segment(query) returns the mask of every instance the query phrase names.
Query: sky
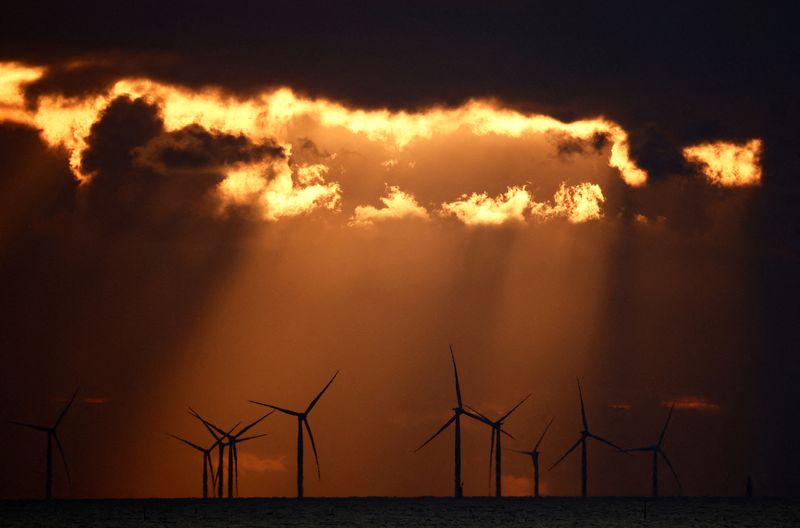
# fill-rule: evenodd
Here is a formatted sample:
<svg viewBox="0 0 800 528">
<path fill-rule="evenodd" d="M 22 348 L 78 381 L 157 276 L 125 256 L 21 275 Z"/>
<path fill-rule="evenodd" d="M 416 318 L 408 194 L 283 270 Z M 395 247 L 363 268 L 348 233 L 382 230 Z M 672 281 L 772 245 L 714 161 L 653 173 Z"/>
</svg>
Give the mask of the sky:
<svg viewBox="0 0 800 528">
<path fill-rule="evenodd" d="M 531 397 L 508 420 L 505 447 L 529 450 L 551 418 L 555 420 L 541 447 L 546 468 L 576 441 L 581 427 L 576 378 L 581 378 L 591 431 L 627 448 L 654 444 L 671 406 L 676 407 L 664 444 L 687 495 L 741 495 L 749 474 L 759 495 L 800 494 L 800 458 L 795 450 L 798 363 L 795 324 L 799 309 L 796 144 L 797 39 L 785 13 L 753 4 L 577 7 L 504 3 L 352 3 L 322 7 L 298 3 L 93 3 L 47 8 L 31 3 L 10 7 L 0 23 L 0 351 L 0 419 L 49 424 L 79 386 L 78 399 L 58 431 L 72 472 L 72 497 L 185 497 L 200 492 L 201 457 L 164 433 L 210 445 L 210 436 L 188 412 L 189 405 L 224 429 L 264 416 L 251 399 L 301 411 L 338 370 L 339 375 L 309 416 L 320 458 L 320 481 L 306 451 L 306 495 L 447 495 L 452 493 L 452 430 L 413 453 L 447 418 L 456 403 L 448 345 L 455 351 L 465 402 L 496 418 L 529 393 Z M 292 496 L 295 488 L 296 422 L 276 413 L 253 429 L 268 435 L 240 446 L 241 496 Z M 0 498 L 37 497 L 43 490 L 45 437 L 7 423 L 0 438 L 0 459 L 10 478 L 0 481 Z M 589 447 L 589 494 L 648 494 L 650 461 L 596 444 Z M 465 495 L 489 495 L 489 431 L 479 423 L 463 424 Z M 543 494 L 579 494 L 578 455 L 542 475 Z M 505 494 L 531 493 L 530 460 L 509 452 L 503 460 Z M 70 495 L 62 467 L 56 464 L 55 494 Z M 677 484 L 662 466 L 662 494 L 677 494 Z"/>
</svg>

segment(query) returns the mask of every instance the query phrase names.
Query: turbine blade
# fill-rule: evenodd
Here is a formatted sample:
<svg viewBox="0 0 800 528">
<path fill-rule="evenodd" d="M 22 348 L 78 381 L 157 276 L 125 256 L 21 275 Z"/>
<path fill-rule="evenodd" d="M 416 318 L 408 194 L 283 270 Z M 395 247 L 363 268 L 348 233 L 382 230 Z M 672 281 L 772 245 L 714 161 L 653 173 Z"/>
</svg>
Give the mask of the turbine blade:
<svg viewBox="0 0 800 528">
<path fill-rule="evenodd" d="M 267 433 L 263 433 L 261 434 L 248 436 L 248 437 L 241 438 L 237 438 L 236 443 L 240 443 L 259 438 L 267 436 Z"/>
<path fill-rule="evenodd" d="M 75 400 L 80 388 L 76 388 L 76 389 L 67 405 L 62 411 L 58 418 L 53 427 L 54 430 L 57 429 L 60 424 L 66 415 Z"/>
<path fill-rule="evenodd" d="M 424 443 L 414 450 L 415 453 L 422 449 L 426 445 L 430 442 L 443 431 L 452 423 L 456 420 L 456 415 L 454 414 L 449 420 L 434 433 L 431 437 L 427 439 Z"/>
<path fill-rule="evenodd" d="M 452 345 L 449 345 L 453 367 L 454 371 L 455 385 L 457 400 L 457 405 L 460 409 L 462 406 L 462 399 L 458 374 L 457 368 Z"/>
<path fill-rule="evenodd" d="M 248 400 L 249 402 L 276 410 L 285 414 L 293 416 L 300 416 L 301 413 L 287 409 L 279 407 L 273 405 L 260 402 L 251 400 Z"/>
<path fill-rule="evenodd" d="M 51 432 L 53 439 L 54 439 L 62 460 L 66 474 L 68 482 L 70 493 L 72 493 L 72 484 L 70 472 L 62 445 L 55 431 Z"/>
<path fill-rule="evenodd" d="M 584 431 L 589 431 L 587 418 L 586 416 L 584 403 L 582 395 L 582 391 L 580 382 L 579 378 L 576 378 L 579 392 L 580 405 L 581 409 L 581 413 Z"/>
<path fill-rule="evenodd" d="M 318 480 L 321 479 L 321 475 L 320 468 L 317 451 L 314 438 L 308 421 L 305 417 L 303 422 L 308 433 L 311 443 L 312 449 L 315 459 L 318 475 Z"/>
<path fill-rule="evenodd" d="M 673 475 L 678 485 L 679 491 L 679 495 L 682 495 L 682 485 L 677 473 L 670 461 L 665 452 L 659 450 L 659 453 L 667 464 Z"/>
<path fill-rule="evenodd" d="M 502 428 L 502 427 L 498 429 L 499 433 L 503 434 L 512 439 L 512 440 L 516 440 L 516 438 L 511 434 L 506 431 Z"/>
<path fill-rule="evenodd" d="M 538 451 L 538 449 L 543 439 L 548 431 L 554 420 L 554 416 L 547 425 L 539 439 L 535 445 L 533 449 L 533 451 Z"/>
<path fill-rule="evenodd" d="M 657 445 L 659 447 L 661 446 L 665 436 L 672 414 L 674 410 L 675 404 L 673 403 L 669 410 L 668 415 L 658 440 Z"/>
<path fill-rule="evenodd" d="M 520 450 L 512 449 L 505 449 L 505 450 L 516 453 L 521 454 L 527 455 L 528 456 L 532 456 L 532 453 L 530 452 Z"/>
<path fill-rule="evenodd" d="M 196 412 L 193 408 L 189 407 L 189 413 L 194 417 L 200 421 L 209 432 L 209 433 L 217 440 L 218 444 L 222 437 L 215 432 L 210 423 L 205 420 L 200 414 Z"/>
<path fill-rule="evenodd" d="M 469 411 L 463 411 L 463 414 L 475 420 L 485 424 L 493 428 L 498 427 L 496 423 L 487 418 L 483 415 L 479 414 L 474 414 Z M 466 407 L 469 408 L 469 406 Z"/>
<path fill-rule="evenodd" d="M 628 454 L 624 449 L 609 441 L 603 438 L 598 436 L 591 433 L 590 433 L 586 436 L 588 436 L 596 440 L 606 444 L 619 451 L 623 453 Z"/>
<path fill-rule="evenodd" d="M 207 426 L 208 427 L 212 428 L 220 435 L 224 436 L 228 436 L 230 432 L 227 432 L 219 427 L 211 423 L 204 420 L 203 421 Z M 235 425 L 231 430 L 231 431 L 236 428 L 238 425 L 238 423 L 236 427 Z"/>
<path fill-rule="evenodd" d="M 311 402 L 306 409 L 305 414 L 309 414 L 313 408 L 322 396 L 330 386 L 338 375 L 339 371 L 337 371 L 330 380 L 315 398 Z"/>
<path fill-rule="evenodd" d="M 238 437 L 240 436 L 256 425 L 263 420 L 268 417 L 276 411 L 273 410 L 263 416 L 257 420 L 251 423 L 239 431 L 235 436 Z"/>
<path fill-rule="evenodd" d="M 213 465 L 213 460 L 211 456 L 210 452 L 206 454 L 208 462 L 209 471 L 211 475 L 212 490 L 212 494 L 216 495 L 217 485 L 217 473 Z"/>
<path fill-rule="evenodd" d="M 653 450 L 653 448 L 651 447 L 642 447 L 640 448 L 636 448 L 626 449 L 623 451 L 628 452 L 648 452 Z"/>
<path fill-rule="evenodd" d="M 27 428 L 30 428 L 39 431 L 49 433 L 50 429 L 48 428 L 32 424 L 22 422 L 14 421 L 8 421 L 8 423 L 16 425 Z"/>
<path fill-rule="evenodd" d="M 206 450 L 199 446 L 187 440 L 175 435 L 170 433 L 166 433 L 167 435 L 184 443 L 195 449 L 200 451 L 205 452 Z"/>
<path fill-rule="evenodd" d="M 502 422 L 506 419 L 519 407 L 527 400 L 530 398 L 531 394 L 529 394 L 513 407 L 504 415 L 499 419 L 498 418 L 497 422 Z"/>
<path fill-rule="evenodd" d="M 464 407 L 469 410 L 473 413 L 484 419 L 487 423 L 493 423 L 490 419 L 475 408 L 469 405 L 465 405 Z"/>
<path fill-rule="evenodd" d="M 582 437 L 559 458 L 549 469 L 550 470 L 551 470 L 561 463 L 566 457 L 580 445 L 583 440 L 583 437 Z"/>
</svg>

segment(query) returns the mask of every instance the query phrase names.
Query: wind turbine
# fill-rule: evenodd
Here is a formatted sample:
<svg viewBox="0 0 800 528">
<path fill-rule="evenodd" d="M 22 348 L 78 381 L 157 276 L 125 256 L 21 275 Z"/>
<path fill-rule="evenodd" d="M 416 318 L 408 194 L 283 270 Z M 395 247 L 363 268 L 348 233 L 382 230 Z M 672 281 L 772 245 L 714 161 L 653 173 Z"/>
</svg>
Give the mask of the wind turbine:
<svg viewBox="0 0 800 528">
<path fill-rule="evenodd" d="M 224 451 L 227 444 L 221 440 L 224 438 L 224 434 L 220 435 L 216 433 L 211 423 L 206 420 L 190 407 L 189 410 L 190 414 L 199 420 L 214 438 L 218 449 L 218 461 L 216 483 L 217 488 L 216 493 L 216 498 L 223 498 L 223 485 L 224 475 L 223 471 Z M 241 423 L 240 421 L 227 432 L 232 433 Z"/>
<path fill-rule="evenodd" d="M 270 404 L 262 403 L 257 401 L 249 400 L 252 403 L 270 408 L 280 412 L 297 418 L 297 498 L 303 498 L 303 458 L 304 454 L 303 437 L 304 437 L 303 430 L 304 425 L 310 440 L 316 463 L 318 479 L 320 479 L 321 475 L 318 456 L 313 435 L 308 420 L 308 416 L 316 404 L 333 382 L 339 372 L 338 370 L 330 380 L 311 402 L 303 412 L 295 411 L 283 408 Z"/>
<path fill-rule="evenodd" d="M 534 497 L 540 497 L 539 490 L 539 456 L 541 452 L 538 449 L 543 439 L 555 418 L 552 418 L 531 451 L 511 450 L 514 452 L 526 455 L 531 457 L 533 467 Z"/>
<path fill-rule="evenodd" d="M 180 441 L 203 454 L 203 472 L 202 476 L 203 490 L 203 498 L 208 499 L 208 474 L 210 468 L 212 477 L 212 491 L 216 483 L 211 458 L 211 452 L 216 448 L 220 441 L 218 440 L 208 448 L 203 448 L 185 439 L 170 433 L 167 433 L 167 435 Z"/>
<path fill-rule="evenodd" d="M 656 444 L 644 447 L 629 449 L 625 450 L 628 452 L 652 452 L 652 497 L 658 497 L 658 456 L 661 455 L 672 473 L 678 485 L 679 494 L 682 494 L 682 487 L 678 475 L 666 454 L 661 447 L 674 409 L 674 403 L 670 409 L 660 435 Z"/>
<path fill-rule="evenodd" d="M 501 460 L 501 438 L 502 434 L 506 434 L 513 439 L 513 437 L 502 429 L 503 422 L 520 406 L 532 395 L 530 393 L 499 419 L 495 421 L 491 420 L 477 410 L 469 406 L 466 407 L 484 419 L 487 424 L 491 426 L 491 434 L 489 464 L 490 480 L 491 482 L 492 455 L 495 454 L 495 497 L 502 497 Z"/>
<path fill-rule="evenodd" d="M 57 430 L 73 403 L 80 389 L 76 389 L 68 403 L 61 412 L 56 421 L 52 427 L 48 427 L 16 421 L 10 421 L 9 423 L 47 433 L 46 460 L 45 499 L 51 499 L 53 495 L 52 491 L 53 477 L 53 452 L 52 448 L 53 442 L 55 442 L 64 466 L 70 490 L 72 489 L 71 479 L 69 470 L 62 445 L 57 435 Z"/>
<path fill-rule="evenodd" d="M 238 493 L 238 457 L 237 444 L 265 436 L 266 434 L 253 435 L 246 437 L 241 436 L 267 417 L 275 412 L 271 411 L 257 420 L 251 423 L 233 435 L 232 430 L 227 432 L 204 420 L 204 424 L 214 429 L 220 435 L 227 440 L 228 452 L 228 498 L 234 498 L 234 482 L 235 484 L 235 492 Z"/>
<path fill-rule="evenodd" d="M 457 406 L 453 409 L 453 416 L 443 425 L 436 432 L 414 451 L 416 453 L 424 447 L 452 424 L 455 423 L 454 470 L 454 495 L 457 499 L 463 496 L 463 489 L 461 479 L 461 423 L 460 419 L 462 414 L 487 425 L 492 425 L 488 420 L 470 412 L 464 409 L 461 393 L 456 363 L 453 352 L 452 345 L 450 345 L 450 350 L 454 373 L 456 396 Z"/>
<path fill-rule="evenodd" d="M 581 493 L 582 497 L 587 497 L 587 440 L 591 438 L 606 444 L 623 453 L 627 453 L 623 449 L 609 441 L 590 432 L 585 411 L 580 382 L 578 378 L 578 387 L 580 402 L 583 429 L 580 433 L 580 437 L 577 442 L 564 453 L 549 469 L 551 470 L 558 465 L 573 451 L 580 446 L 581 448 Z"/>
</svg>

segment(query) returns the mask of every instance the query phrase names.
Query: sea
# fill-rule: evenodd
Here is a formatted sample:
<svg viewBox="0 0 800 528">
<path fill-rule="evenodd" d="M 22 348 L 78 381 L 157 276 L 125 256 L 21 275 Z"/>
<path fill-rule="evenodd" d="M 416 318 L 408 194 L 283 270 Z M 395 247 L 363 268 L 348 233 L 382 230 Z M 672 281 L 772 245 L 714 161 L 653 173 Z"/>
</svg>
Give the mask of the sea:
<svg viewBox="0 0 800 528">
<path fill-rule="evenodd" d="M 0 501 L 0 526 L 4 528 L 23 527 L 104 527 L 113 528 L 136 527 L 308 527 L 331 526 L 374 527 L 694 527 L 800 527 L 800 499 L 740 498 L 565 498 L 549 497 L 537 499 L 531 498 L 387 498 L 369 497 L 365 498 L 294 498 L 176 499 L 13 501 Z"/>
</svg>

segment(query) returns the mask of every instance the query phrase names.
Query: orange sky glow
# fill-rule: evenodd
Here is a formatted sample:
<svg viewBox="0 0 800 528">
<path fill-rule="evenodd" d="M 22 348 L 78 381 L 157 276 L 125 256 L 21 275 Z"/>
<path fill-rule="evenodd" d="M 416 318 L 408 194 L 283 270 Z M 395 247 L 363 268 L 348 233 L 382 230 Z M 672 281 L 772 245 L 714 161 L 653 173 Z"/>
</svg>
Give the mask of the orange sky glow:
<svg viewBox="0 0 800 528">
<path fill-rule="evenodd" d="M 448 431 L 417 454 L 410 453 L 446 419 L 455 401 L 447 345 L 455 349 L 466 401 L 487 412 L 499 413 L 528 392 L 534 394 L 507 423 L 517 440 L 506 447 L 528 449 L 549 419 L 556 418 L 542 449 L 545 467 L 570 445 L 580 428 L 575 376 L 581 376 L 592 428 L 628 447 L 656 438 L 668 404 L 676 407 L 669 453 L 693 493 L 734 489 L 721 476 L 742 445 L 723 448 L 702 438 L 738 426 L 729 410 L 744 399 L 733 389 L 747 374 L 741 365 L 751 343 L 742 323 L 751 320 L 750 255 L 745 239 L 753 190 L 762 185 L 763 140 L 715 141 L 683 146 L 682 155 L 696 173 L 672 180 L 649 175 L 634 159 L 628 130 L 603 115 L 567 122 L 545 115 L 524 113 L 499 100 L 484 98 L 408 111 L 362 108 L 278 86 L 240 97 L 215 87 L 192 88 L 141 77 L 115 79 L 103 90 L 76 96 L 25 91 L 48 72 L 45 67 L 0 61 L 0 123 L 30 133 L 20 187 L 48 169 L 68 175 L 69 206 L 42 220 L 25 216 L 45 192 L 18 193 L 0 221 L 0 245 L 10 245 L 27 233 L 52 242 L 51 255 L 32 242 L 32 258 L 20 260 L 19 269 L 35 271 L 33 280 L 8 298 L 30 300 L 30 311 L 20 310 L 14 343 L 31 347 L 15 359 L 22 377 L 43 381 L 20 389 L 16 419 L 46 420 L 77 384 L 86 388 L 61 436 L 74 468 L 75 496 L 185 496 L 197 493 L 200 461 L 196 453 L 163 434 L 169 431 L 205 443 L 209 435 L 186 411 L 189 404 L 225 428 L 261 416 L 252 399 L 300 409 L 337 369 L 342 372 L 311 415 L 323 478 L 317 481 L 306 451 L 308 495 L 446 495 L 452 492 L 452 436 Z M 256 429 L 270 434 L 240 447 L 241 496 L 291 496 L 294 492 L 295 420 L 275 413 Z M 591 487 L 598 494 L 634 494 L 648 485 L 648 465 L 591 445 Z M 489 494 L 489 431 L 472 422 L 464 424 L 464 480 L 467 495 Z M 504 460 L 504 483 L 509 496 L 531 493 L 530 459 L 508 455 Z M 572 458 L 542 477 L 543 493 L 577 494 L 578 461 Z M 13 493 L 35 495 L 40 486 L 35 470 L 9 458 L 21 480 Z M 39 445 L 18 440 L 29 432 L 15 430 L 16 458 L 41 465 Z M 55 354 L 41 335 L 24 325 L 39 320 L 62 347 Z M 214 140 L 231 149 L 200 162 L 190 157 L 210 152 Z M 703 457 L 719 472 L 703 472 L 693 462 Z M 691 201 L 702 192 L 711 195 L 708 204 Z"/>
</svg>

